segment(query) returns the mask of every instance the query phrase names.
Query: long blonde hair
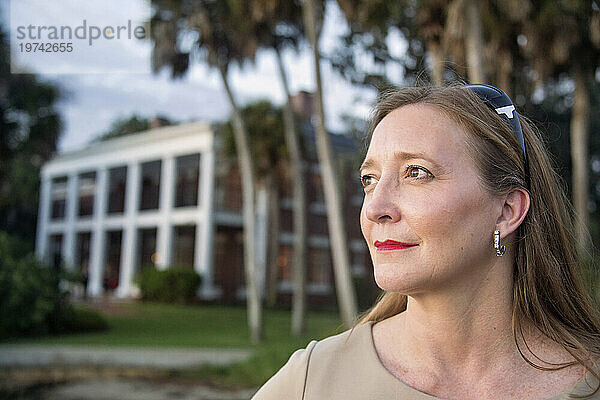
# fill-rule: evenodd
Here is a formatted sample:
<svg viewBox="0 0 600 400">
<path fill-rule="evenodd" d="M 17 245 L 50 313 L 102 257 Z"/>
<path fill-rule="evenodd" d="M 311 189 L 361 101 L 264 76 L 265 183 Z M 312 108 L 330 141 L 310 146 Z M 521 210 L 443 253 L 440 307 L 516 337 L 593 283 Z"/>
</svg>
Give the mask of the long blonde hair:
<svg viewBox="0 0 600 400">
<path fill-rule="evenodd" d="M 571 208 L 559 176 L 553 168 L 547 151 L 539 133 L 530 122 L 521 117 L 530 174 L 529 186 L 525 180 L 525 168 L 520 146 L 507 123 L 466 87 L 456 85 L 444 87 L 423 86 L 391 90 L 383 95 L 374 108 L 368 136 L 369 141 L 374 129 L 385 116 L 394 110 L 405 105 L 421 103 L 437 107 L 467 132 L 466 146 L 479 171 L 482 185 L 493 195 L 503 195 L 515 188 L 523 188 L 529 192 L 531 204 L 527 216 L 516 232 L 512 315 L 514 340 L 524 359 L 537 368 L 547 370 L 559 369 L 578 364 L 585 366 L 596 378 L 600 378 L 591 366 L 600 355 L 600 316 L 584 286 L 573 240 L 573 216 L 567 213 Z M 524 321 L 529 321 L 546 336 L 558 343 L 572 355 L 575 361 L 548 368 L 537 365 L 523 354 L 517 340 L 518 334 L 527 346 L 522 330 Z M 391 292 L 382 292 L 373 307 L 359 316 L 355 325 L 380 321 L 404 311 L 407 304 L 407 295 Z"/>
</svg>

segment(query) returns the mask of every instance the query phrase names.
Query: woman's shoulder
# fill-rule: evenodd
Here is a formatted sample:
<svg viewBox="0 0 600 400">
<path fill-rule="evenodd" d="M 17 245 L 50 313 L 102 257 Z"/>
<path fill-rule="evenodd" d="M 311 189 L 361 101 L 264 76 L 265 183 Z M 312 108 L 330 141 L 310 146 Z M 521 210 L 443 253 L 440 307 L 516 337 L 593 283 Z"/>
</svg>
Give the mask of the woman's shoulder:
<svg viewBox="0 0 600 400">
<path fill-rule="evenodd" d="M 305 349 L 301 349 L 294 352 L 287 362 L 252 398 L 256 400 L 279 399 L 309 399 L 326 398 L 333 399 L 349 397 L 339 397 L 345 392 L 352 391 L 352 387 L 360 387 L 361 391 L 370 387 L 376 380 L 372 380 L 373 362 L 371 324 L 370 322 L 333 336 L 317 341 L 311 341 Z"/>
<path fill-rule="evenodd" d="M 264 384 L 252 398 L 254 400 L 285 399 L 302 399 L 305 385 L 305 381 L 308 368 L 309 359 L 315 346 L 318 342 L 313 340 L 303 349 L 299 349 L 292 354 L 284 366 Z"/>
</svg>

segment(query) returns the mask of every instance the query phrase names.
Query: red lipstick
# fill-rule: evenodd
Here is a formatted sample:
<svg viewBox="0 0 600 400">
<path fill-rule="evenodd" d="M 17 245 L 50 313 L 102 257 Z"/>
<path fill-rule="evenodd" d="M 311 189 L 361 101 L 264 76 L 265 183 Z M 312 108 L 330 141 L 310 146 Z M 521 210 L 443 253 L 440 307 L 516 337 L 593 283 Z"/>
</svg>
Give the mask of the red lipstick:
<svg viewBox="0 0 600 400">
<path fill-rule="evenodd" d="M 374 245 L 377 249 L 377 251 L 383 251 L 400 250 L 416 246 L 419 244 L 415 244 L 399 242 L 393 240 L 389 240 L 389 239 L 382 242 L 380 241 L 376 241 L 375 240 Z"/>
</svg>

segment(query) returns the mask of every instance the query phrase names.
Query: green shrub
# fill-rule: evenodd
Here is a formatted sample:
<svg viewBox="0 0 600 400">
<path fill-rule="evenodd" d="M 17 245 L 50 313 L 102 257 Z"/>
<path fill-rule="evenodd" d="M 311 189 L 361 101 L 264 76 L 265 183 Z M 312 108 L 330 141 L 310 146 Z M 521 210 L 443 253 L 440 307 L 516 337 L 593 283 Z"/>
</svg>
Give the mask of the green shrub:
<svg viewBox="0 0 600 400">
<path fill-rule="evenodd" d="M 201 282 L 201 277 L 192 269 L 188 267 L 172 267 L 165 270 L 159 270 L 152 268 L 148 268 L 139 273 L 136 279 L 140 289 L 143 300 L 150 301 L 155 301 L 171 303 L 190 303 L 196 299 L 196 292 Z"/>
<path fill-rule="evenodd" d="M 102 331 L 108 329 L 108 323 L 98 312 L 89 309 L 76 307 L 70 307 L 69 309 L 59 315 L 59 320 L 57 324 L 58 329 L 60 329 L 60 333 L 78 333 L 98 331 Z"/>
<path fill-rule="evenodd" d="M 61 291 L 59 283 L 67 276 L 63 268 L 54 268 L 42 265 L 32 254 L 21 256 L 20 245 L 17 241 L 4 232 L 0 232 L 0 309 L 2 313 L 0 320 L 0 338 L 30 335 L 51 334 L 88 330 L 93 326 L 98 327 L 102 325 L 97 321 L 94 326 L 89 322 L 93 317 L 87 315 L 82 318 L 79 310 L 74 310 L 68 301 L 66 292 Z M 87 324 L 84 326 L 77 326 L 78 321 Z M 95 320 L 102 319 L 98 314 Z"/>
</svg>

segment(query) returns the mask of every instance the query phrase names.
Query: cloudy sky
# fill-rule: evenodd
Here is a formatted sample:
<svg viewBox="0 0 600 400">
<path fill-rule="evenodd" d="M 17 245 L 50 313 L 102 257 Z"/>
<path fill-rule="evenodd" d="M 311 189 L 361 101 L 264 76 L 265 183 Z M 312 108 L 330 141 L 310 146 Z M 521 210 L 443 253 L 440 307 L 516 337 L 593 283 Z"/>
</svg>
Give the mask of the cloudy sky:
<svg viewBox="0 0 600 400">
<path fill-rule="evenodd" d="M 87 52 L 77 51 L 70 55 L 58 54 L 56 60 L 33 58 L 27 68 L 42 71 L 41 76 L 60 85 L 67 93 L 60 106 L 65 122 L 64 133 L 59 144 L 60 152 L 79 149 L 108 128 L 115 119 L 137 114 L 146 117 L 160 115 L 179 121 L 203 120 L 214 121 L 228 119 L 229 105 L 218 74 L 203 64 L 196 63 L 183 79 L 171 80 L 167 70 L 155 75 L 149 72 L 151 43 L 126 39 L 119 42 L 122 47 L 102 48 L 102 41 L 98 40 L 86 48 Z M 82 2 L 77 0 L 0 0 L 0 7 L 4 27 L 10 25 L 11 33 L 26 21 L 33 24 L 49 24 L 48 18 L 53 18 L 50 24 L 80 26 L 83 19 L 102 27 L 131 19 L 142 19 L 148 9 L 146 0 L 99 0 Z M 322 67 L 327 124 L 329 129 L 340 132 L 344 128 L 341 118 L 344 114 L 366 117 L 375 94 L 371 91 L 352 87 L 324 61 Z M 235 65 L 230 72 L 231 84 L 240 103 L 266 98 L 280 105 L 283 101 L 282 89 L 279 83 L 275 60 L 270 52 L 260 51 L 254 65 L 246 65 L 241 69 Z M 284 53 L 284 61 L 287 67 L 292 92 L 314 89 L 314 81 L 309 48 L 305 45 L 299 54 L 289 51 Z M 347 28 L 344 18 L 333 1 L 328 5 L 325 25 L 320 44 L 321 49 L 327 51 L 335 46 L 339 37 Z M 112 67 L 124 64 L 134 71 L 107 74 L 107 59 Z M 401 52 L 403 46 L 399 38 L 395 51 Z M 397 78 L 401 79 L 401 71 L 391 71 Z M 11 44 L 16 45 L 13 35 Z M 19 59 L 23 64 L 28 61 Z"/>
</svg>

